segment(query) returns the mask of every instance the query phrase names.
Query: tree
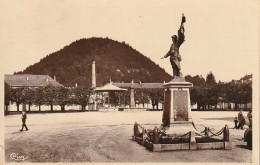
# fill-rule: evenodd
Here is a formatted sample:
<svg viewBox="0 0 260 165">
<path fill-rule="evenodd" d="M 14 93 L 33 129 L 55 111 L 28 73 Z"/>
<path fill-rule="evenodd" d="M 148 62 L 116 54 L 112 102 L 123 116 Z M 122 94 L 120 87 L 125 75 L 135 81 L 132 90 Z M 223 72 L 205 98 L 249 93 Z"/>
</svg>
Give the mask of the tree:
<svg viewBox="0 0 260 165">
<path fill-rule="evenodd" d="M 135 101 L 143 105 L 144 108 L 144 104 L 149 102 L 148 90 L 146 89 L 136 89 L 135 92 L 136 90 L 135 95 Z"/>
<path fill-rule="evenodd" d="M 208 107 L 213 106 L 215 106 L 215 109 L 218 102 L 218 99 L 220 95 L 219 90 L 217 85 L 212 85 L 214 86 L 206 87 L 206 102 L 208 105 Z"/>
<path fill-rule="evenodd" d="M 11 96 L 11 102 L 15 103 L 13 102 L 15 102 L 17 107 L 17 111 L 19 111 L 19 105 L 24 102 L 24 94 L 23 92 L 24 88 L 11 88 L 10 92 Z"/>
<path fill-rule="evenodd" d="M 39 88 L 35 88 L 34 91 L 33 100 L 33 104 L 38 106 L 39 107 L 39 111 L 41 111 L 41 105 L 44 105 L 45 101 L 44 103 L 44 94 L 45 96 L 44 88 L 42 87 L 37 87 Z"/>
<path fill-rule="evenodd" d="M 204 108 L 202 109 L 206 109 L 207 97 L 207 88 L 205 85 L 200 87 L 195 87 L 191 89 L 191 103 L 197 103 L 197 109 Z"/>
<path fill-rule="evenodd" d="M 201 76 L 197 75 L 192 77 L 193 76 L 188 75 L 186 77 L 185 75 L 185 80 L 192 83 L 193 85 L 193 87 L 199 87 L 204 85 L 205 83 L 205 79 Z"/>
<path fill-rule="evenodd" d="M 45 87 L 44 88 L 44 94 L 43 101 L 44 99 L 44 104 L 50 106 L 50 110 L 53 111 L 53 105 L 55 104 L 57 93 L 57 87 L 49 85 Z"/>
<path fill-rule="evenodd" d="M 86 110 L 86 106 L 88 105 L 89 99 L 89 90 L 85 87 L 75 87 L 77 88 L 73 88 L 71 92 L 72 94 L 72 103 L 75 104 L 81 105 L 82 110 Z"/>
<path fill-rule="evenodd" d="M 191 103 L 192 105 L 197 104 L 197 109 L 201 109 L 199 108 L 203 107 L 203 109 L 206 101 L 206 94 L 205 87 L 194 87 L 190 89 L 190 95 Z"/>
<path fill-rule="evenodd" d="M 148 95 L 151 101 L 152 101 L 153 108 L 153 110 L 155 106 L 156 106 L 158 110 L 158 103 L 162 101 L 164 97 L 164 89 L 159 89 L 159 88 L 157 89 L 148 89 L 147 92 L 148 90 Z"/>
<path fill-rule="evenodd" d="M 206 85 L 208 86 L 212 86 L 216 85 L 216 82 L 215 77 L 211 71 L 208 75 L 207 73 L 206 81 Z"/>
<path fill-rule="evenodd" d="M 226 93 L 225 91 L 225 97 L 224 99 L 228 102 L 236 103 L 235 104 L 235 108 L 237 111 L 238 105 L 238 104 L 240 101 L 239 94 L 240 96 L 240 84 L 235 82 L 236 81 L 232 81 L 228 83 L 227 82 L 225 89 Z"/>
<path fill-rule="evenodd" d="M 11 97 L 11 92 L 10 87 L 6 82 L 4 85 L 5 95 L 4 99 L 5 103 L 5 109 L 6 113 L 8 110 L 8 106 L 10 106 L 9 103 L 10 105 Z"/>
<path fill-rule="evenodd" d="M 68 89 L 64 87 L 58 87 L 57 90 L 57 98 L 56 96 L 57 100 L 56 101 L 57 105 L 60 105 L 61 107 L 61 111 L 65 111 L 65 105 L 69 103 L 69 89 Z"/>
<path fill-rule="evenodd" d="M 197 75 L 192 77 L 193 76 L 187 75 L 186 77 L 185 75 L 185 80 L 192 83 L 194 87 L 190 88 L 190 95 L 191 103 L 192 105 L 197 104 L 197 109 L 200 109 L 201 107 L 205 107 L 206 97 L 206 92 L 205 79 L 201 76 Z"/>
<path fill-rule="evenodd" d="M 218 102 L 218 103 L 222 103 L 225 102 L 225 94 L 226 96 L 225 92 L 226 94 L 225 87 L 225 83 L 219 81 L 217 85 L 218 93 L 218 100 L 217 98 Z M 222 108 L 223 110 L 223 107 Z"/>
<path fill-rule="evenodd" d="M 206 96 L 205 100 L 208 108 L 211 106 L 215 106 L 215 108 L 218 102 L 219 94 L 219 93 L 217 85 L 215 78 L 215 77 L 211 71 L 209 74 L 207 74 L 205 85 L 206 83 L 205 91 L 206 89 Z"/>
<path fill-rule="evenodd" d="M 251 102 L 252 102 L 252 84 L 250 83 L 244 83 L 240 84 L 240 92 L 239 97 L 240 95 L 239 99 L 240 97 L 240 103 L 245 104 L 246 109 L 247 108 L 247 104 Z"/>
<path fill-rule="evenodd" d="M 25 88 L 24 91 L 24 103 L 28 104 L 29 109 L 28 109 L 30 112 L 31 104 L 32 106 L 34 100 L 33 100 L 35 93 L 34 94 L 35 90 L 36 89 L 29 88 Z"/>
</svg>

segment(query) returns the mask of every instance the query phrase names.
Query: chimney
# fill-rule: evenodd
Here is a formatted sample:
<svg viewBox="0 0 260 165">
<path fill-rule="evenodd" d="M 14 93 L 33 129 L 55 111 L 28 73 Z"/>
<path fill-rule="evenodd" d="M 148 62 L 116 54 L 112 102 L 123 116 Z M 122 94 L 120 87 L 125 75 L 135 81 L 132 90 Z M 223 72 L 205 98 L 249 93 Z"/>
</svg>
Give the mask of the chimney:
<svg viewBox="0 0 260 165">
<path fill-rule="evenodd" d="M 26 79 L 27 81 L 27 86 L 29 86 L 29 79 L 28 75 Z"/>
<path fill-rule="evenodd" d="M 75 86 L 77 89 L 78 84 L 76 82 Z"/>
<path fill-rule="evenodd" d="M 54 74 L 54 81 L 56 81 L 56 76 Z"/>
</svg>

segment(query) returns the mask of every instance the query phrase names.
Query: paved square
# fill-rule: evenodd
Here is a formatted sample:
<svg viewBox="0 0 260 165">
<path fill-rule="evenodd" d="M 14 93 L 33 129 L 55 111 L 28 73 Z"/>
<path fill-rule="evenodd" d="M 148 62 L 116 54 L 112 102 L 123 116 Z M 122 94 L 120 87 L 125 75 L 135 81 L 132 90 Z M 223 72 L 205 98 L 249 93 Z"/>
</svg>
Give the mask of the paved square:
<svg viewBox="0 0 260 165">
<path fill-rule="evenodd" d="M 233 120 L 238 112 L 192 112 L 192 118 L 199 131 L 203 131 L 204 126 L 214 128 L 216 132 L 221 129 L 226 123 L 230 129 L 230 137 L 233 144 L 232 150 L 208 150 L 186 151 L 160 152 L 160 153 L 148 151 L 142 146 L 130 140 L 133 133 L 133 124 L 136 122 L 148 128 L 152 128 L 161 124 L 162 115 L 162 111 L 153 112 L 149 111 L 143 112 L 119 112 L 90 112 L 68 113 L 42 114 L 28 114 L 27 124 L 29 131 L 20 132 L 22 124 L 21 119 L 21 115 L 13 115 L 5 116 L 4 120 L 5 124 L 5 156 L 6 162 L 21 162 L 11 158 L 10 155 L 14 153 L 27 158 L 23 162 L 252 162 L 252 151 L 245 148 L 246 144 L 242 139 L 246 127 L 242 130 L 237 130 L 233 129 L 234 125 Z"/>
</svg>

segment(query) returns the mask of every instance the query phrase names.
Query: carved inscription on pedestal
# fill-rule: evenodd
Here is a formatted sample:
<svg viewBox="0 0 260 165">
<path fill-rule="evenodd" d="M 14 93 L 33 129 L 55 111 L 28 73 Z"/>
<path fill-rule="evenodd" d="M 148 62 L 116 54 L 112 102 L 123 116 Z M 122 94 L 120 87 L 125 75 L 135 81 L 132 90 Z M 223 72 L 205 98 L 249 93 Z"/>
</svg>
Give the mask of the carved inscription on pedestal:
<svg viewBox="0 0 260 165">
<path fill-rule="evenodd" d="M 174 120 L 175 121 L 188 121 L 188 94 L 187 92 L 189 91 L 183 91 L 179 90 L 177 91 L 173 91 L 173 115 L 172 113 Z"/>
</svg>

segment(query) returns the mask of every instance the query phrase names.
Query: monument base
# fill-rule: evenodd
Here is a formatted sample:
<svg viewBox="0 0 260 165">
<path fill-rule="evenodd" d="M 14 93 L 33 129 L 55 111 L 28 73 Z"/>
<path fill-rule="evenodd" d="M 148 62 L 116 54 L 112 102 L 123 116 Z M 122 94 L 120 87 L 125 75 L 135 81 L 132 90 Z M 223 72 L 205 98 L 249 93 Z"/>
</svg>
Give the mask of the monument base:
<svg viewBox="0 0 260 165">
<path fill-rule="evenodd" d="M 176 121 L 171 123 L 167 126 L 164 126 L 160 129 L 163 130 L 167 135 L 174 136 L 172 137 L 176 136 L 180 136 L 185 134 L 189 132 L 201 133 L 199 131 L 198 132 L 194 126 L 193 122 L 189 121 Z"/>
<path fill-rule="evenodd" d="M 159 129 L 155 128 L 154 130 L 148 130 L 136 123 L 135 122 L 134 129 L 134 134 L 131 139 L 139 144 L 145 146 L 149 150 L 156 152 L 164 151 L 185 150 L 189 150 L 212 149 L 219 149 L 232 150 L 232 144 L 229 140 L 229 130 L 227 126 L 226 126 L 216 133 L 213 133 L 210 129 L 206 127 L 204 131 L 198 132 L 197 130 L 193 131 L 186 132 L 181 128 L 188 130 L 195 129 L 192 123 L 185 122 L 181 123 L 176 123 L 172 124 L 172 127 L 162 127 L 167 130 Z M 219 135 L 223 135 L 222 137 Z M 142 130 L 142 132 L 139 131 Z"/>
<path fill-rule="evenodd" d="M 232 147 L 231 143 L 229 140 L 229 130 L 227 126 L 226 126 L 219 131 L 215 133 L 210 129 L 206 126 L 204 131 L 200 132 L 196 129 L 193 122 L 192 123 L 190 97 L 189 88 L 193 86 L 192 83 L 186 82 L 183 77 L 176 77 L 168 83 L 162 84 L 165 88 L 164 99 L 163 115 L 162 120 L 163 123 L 161 128 L 154 127 L 154 130 L 145 129 L 145 128 L 136 123 L 135 122 L 134 129 L 134 133 L 133 140 L 137 141 L 139 144 L 143 145 L 148 149 L 152 151 L 160 151 L 183 150 L 211 149 L 231 149 Z M 220 137 L 221 134 L 224 137 Z"/>
<path fill-rule="evenodd" d="M 192 120 L 191 115 L 191 108 L 190 97 L 189 88 L 193 86 L 191 82 L 187 82 L 182 78 L 175 78 L 169 82 L 164 84 L 163 85 L 165 89 L 164 95 L 164 99 L 163 116 L 162 121 L 164 126 L 171 126 L 172 122 L 175 125 L 176 122 L 181 122 L 181 124 L 189 125 Z M 189 122 L 185 124 L 184 122 Z"/>
<path fill-rule="evenodd" d="M 230 150 L 232 149 L 232 145 L 231 142 L 223 142 L 205 143 L 197 143 L 195 144 L 193 149 L 192 148 L 191 143 L 187 143 L 173 144 L 154 144 L 148 141 L 144 141 L 144 143 L 143 145 L 149 150 L 154 152 L 169 151 L 184 150 L 194 150 L 209 149 L 221 149 Z"/>
</svg>

